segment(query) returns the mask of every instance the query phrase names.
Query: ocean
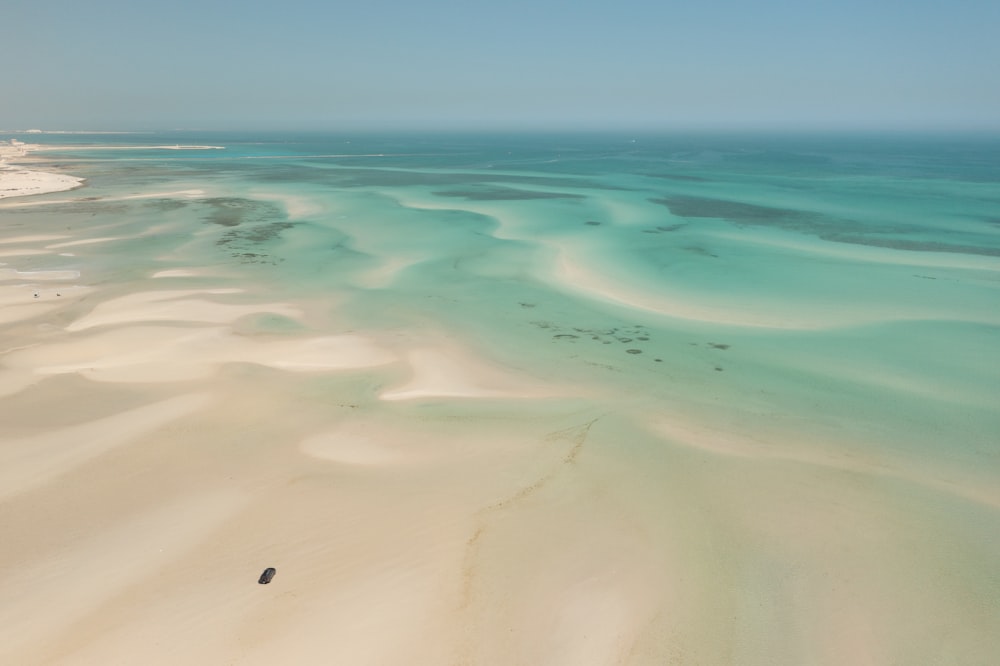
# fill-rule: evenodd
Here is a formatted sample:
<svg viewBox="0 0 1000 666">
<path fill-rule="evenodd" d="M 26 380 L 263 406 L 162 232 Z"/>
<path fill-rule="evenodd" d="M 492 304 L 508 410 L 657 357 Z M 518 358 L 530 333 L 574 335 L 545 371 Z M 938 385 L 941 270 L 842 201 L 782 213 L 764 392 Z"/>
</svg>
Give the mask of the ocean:
<svg viewBox="0 0 1000 666">
<path fill-rule="evenodd" d="M 1000 138 L 966 135 L 184 133 L 0 136 L 64 147 L 34 154 L 38 167 L 87 178 L 84 189 L 4 201 L 0 211 L 3 238 L 43 238 L 37 250 L 0 256 L 39 301 L 81 295 L 72 302 L 7 322 L 0 412 L 92 401 L 101 417 L 194 390 L 211 393 L 222 407 L 171 425 L 185 456 L 168 464 L 178 489 L 189 472 L 207 487 L 227 459 L 278 460 L 269 473 L 247 471 L 241 487 L 258 502 L 350 502 L 311 527 L 290 518 L 272 543 L 294 543 L 329 597 L 376 573 L 324 560 L 322 553 L 357 546 L 350 534 L 369 512 L 399 515 L 395 539 L 360 530 L 369 552 L 382 552 L 455 569 L 447 614 L 410 601 L 391 613 L 393 624 L 448 615 L 429 631 L 462 663 L 986 663 L 1000 654 L 995 635 L 1000 597 Z M 10 425 L 8 435 L 45 430 L 41 417 Z M 469 645 L 447 633 L 454 624 L 476 638 Z M 386 647 L 371 646 L 351 654 L 362 663 Z M 440 663 L 441 654 L 428 648 L 413 663 Z"/>
</svg>

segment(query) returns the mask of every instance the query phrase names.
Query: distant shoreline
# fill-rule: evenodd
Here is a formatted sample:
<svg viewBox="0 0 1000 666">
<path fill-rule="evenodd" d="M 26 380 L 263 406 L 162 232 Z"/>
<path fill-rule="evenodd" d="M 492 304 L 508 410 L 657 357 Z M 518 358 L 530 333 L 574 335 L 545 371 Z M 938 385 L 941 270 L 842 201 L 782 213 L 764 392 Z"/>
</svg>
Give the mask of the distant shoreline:
<svg viewBox="0 0 1000 666">
<path fill-rule="evenodd" d="M 85 179 L 65 174 L 28 170 L 14 165 L 19 159 L 25 158 L 29 153 L 42 148 L 34 144 L 28 144 L 15 140 L 5 143 L 0 143 L 0 199 L 23 196 L 27 196 L 72 190 L 84 186 Z"/>
<path fill-rule="evenodd" d="M 98 149 L 101 150 L 224 150 L 225 146 L 203 145 L 190 145 L 176 144 L 174 145 L 128 145 L 122 146 L 102 145 L 98 146 L 92 145 L 56 145 L 50 146 L 32 145 L 30 150 L 35 152 L 56 151 L 62 152 L 67 151 L 92 150 Z"/>
<path fill-rule="evenodd" d="M 80 146 L 27 144 L 14 138 L 9 141 L 0 143 L 0 199 L 43 194 L 72 190 L 84 186 L 86 179 L 65 174 L 31 170 L 16 166 L 16 163 L 34 152 L 91 150 L 95 149 L 108 150 L 223 150 L 225 146 L 195 145 L 166 145 L 146 146 L 138 145 L 116 146 L 96 146 L 92 145 Z"/>
</svg>

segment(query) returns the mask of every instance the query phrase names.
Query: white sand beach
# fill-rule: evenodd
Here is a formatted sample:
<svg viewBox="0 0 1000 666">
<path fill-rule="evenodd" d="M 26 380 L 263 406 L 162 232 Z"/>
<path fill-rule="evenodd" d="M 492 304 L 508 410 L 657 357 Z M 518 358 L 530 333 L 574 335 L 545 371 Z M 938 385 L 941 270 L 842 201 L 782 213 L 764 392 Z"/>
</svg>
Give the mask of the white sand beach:
<svg viewBox="0 0 1000 666">
<path fill-rule="evenodd" d="M 80 187 L 84 179 L 68 175 L 31 170 L 16 166 L 18 160 L 41 148 L 34 144 L 26 144 L 13 140 L 8 143 L 0 143 L 0 199 L 71 190 Z"/>
<path fill-rule="evenodd" d="M 85 271 L 20 269 L 21 263 L 65 247 L 86 250 L 117 239 L 66 234 L 24 234 L 2 238 L 9 264 L 0 269 L 5 335 L 0 357 L 0 400 L 8 417 L 0 426 L 2 473 L 0 517 L 12 529 L 0 563 L 11 573 L 6 587 L 14 604 L 0 604 L 0 620 L 13 634 L 0 648 L 4 663 L 104 664 L 139 653 L 145 663 L 318 662 L 328 641 L 346 662 L 442 663 L 458 653 L 475 660 L 463 626 L 487 622 L 495 581 L 479 578 L 475 543 L 500 505 L 520 502 L 554 474 L 577 443 L 548 425 L 573 419 L 574 408 L 539 407 L 537 424 L 501 416 L 493 433 L 473 423 L 421 417 L 404 407 L 442 399 L 558 399 L 558 387 L 499 367 L 450 341 L 379 339 L 358 334 L 283 337 L 239 334 L 238 323 L 257 314 L 302 319 L 301 309 L 286 303 L 257 302 L 242 289 L 223 287 L 121 291 L 88 283 Z M 297 375 L 380 370 L 384 387 L 339 398 L 340 406 L 295 399 Z M 600 634 L 621 631 L 621 610 L 596 608 L 575 619 Z M 204 279 L 206 270 L 173 269 L 150 272 L 151 282 Z M 597 553 L 587 559 L 596 572 L 621 556 Z M 264 566 L 277 566 L 277 578 L 268 588 L 256 584 Z M 244 372 L 270 374 L 267 383 L 241 381 Z M 536 636 L 543 654 L 560 649 L 543 636 Z M 487 659 L 514 657 L 501 645 Z M 603 584 L 588 584 L 589 594 L 599 594 Z M 538 443 L 548 450 L 540 459 L 533 450 Z M 385 413 L 378 404 L 401 405 Z M 331 533 L 315 527 L 339 525 Z"/>
<path fill-rule="evenodd" d="M 92 150 L 94 146 L 53 145 L 31 144 L 12 139 L 8 142 L 0 142 L 0 199 L 42 194 L 72 190 L 83 186 L 84 179 L 70 175 L 33 170 L 18 166 L 18 162 L 22 161 L 32 153 L 58 152 L 63 153 L 86 150 Z M 201 145 L 176 145 L 142 146 L 144 145 L 103 146 L 101 150 L 124 151 L 149 150 L 191 151 L 224 150 L 224 146 Z M 155 194 L 139 196 L 159 196 Z"/>
<path fill-rule="evenodd" d="M 149 266 L 122 262 L 131 240 L 95 216 L 90 226 L 43 217 L 48 198 L 23 206 L 32 226 L 0 230 L 0 505 L 2 590 L 0 664 L 51 665 L 380 664 L 509 666 L 887 664 L 912 654 L 912 663 L 989 663 L 983 610 L 996 603 L 977 576 L 995 570 L 995 534 L 986 530 L 1000 503 L 987 472 L 907 461 L 906 452 L 878 449 L 847 424 L 810 421 L 774 410 L 761 389 L 727 410 L 708 400 L 651 397 L 648 387 L 681 380 L 625 364 L 641 360 L 619 349 L 617 366 L 598 353 L 575 352 L 597 380 L 582 383 L 540 364 L 492 353 L 472 335 L 433 321 L 414 328 L 387 317 L 379 327 L 356 325 L 334 292 L 297 300 L 270 292 L 268 264 L 237 264 L 256 279 L 233 279 L 231 264 L 200 264 L 174 246 L 156 246 Z M 746 329 L 811 330 L 831 325 L 832 316 L 726 311 L 678 299 L 649 299 L 566 254 L 551 270 L 555 290 L 585 292 L 589 301 L 682 319 L 689 325 L 723 324 Z M 374 302 L 404 264 L 343 252 L 358 263 L 346 286 Z M 39 181 L 0 170 L 7 196 L 24 196 L 79 179 Z M 715 395 L 711 367 L 692 382 L 690 395 Z M 150 188 L 149 199 L 188 201 L 192 191 Z M 267 586 L 256 582 L 266 566 L 278 571 Z M 217 239 L 237 229 L 204 223 Z M 547 328 L 539 347 L 557 349 Z M 317 210 L 293 201 L 294 212 Z"/>
</svg>

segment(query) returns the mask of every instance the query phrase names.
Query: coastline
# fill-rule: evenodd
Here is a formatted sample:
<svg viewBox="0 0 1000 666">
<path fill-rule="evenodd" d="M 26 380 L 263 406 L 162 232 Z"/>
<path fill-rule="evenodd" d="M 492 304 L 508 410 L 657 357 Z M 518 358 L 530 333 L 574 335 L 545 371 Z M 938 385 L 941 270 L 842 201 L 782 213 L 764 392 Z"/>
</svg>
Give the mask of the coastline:
<svg viewBox="0 0 1000 666">
<path fill-rule="evenodd" d="M 0 662 L 62 664 L 150 663 L 545 664 L 549 666 L 888 663 L 922 652 L 949 662 L 989 662 L 995 644 L 986 627 L 1000 598 L 992 531 L 1000 502 L 985 434 L 995 431 L 994 321 L 981 313 L 996 285 L 997 262 L 977 256 L 895 252 L 792 238 L 800 253 L 837 260 L 860 274 L 885 264 L 922 298 L 871 317 L 864 308 L 752 307 L 732 298 L 703 303 L 678 269 L 663 289 L 645 288 L 596 248 L 634 238 L 683 267 L 742 268 L 735 251 L 774 239 L 736 227 L 729 245 L 710 229 L 657 230 L 630 212 L 666 214 L 631 191 L 559 184 L 588 199 L 566 199 L 567 226 L 559 228 L 560 199 L 465 200 L 471 172 L 457 166 L 449 177 L 417 168 L 343 170 L 243 161 L 241 147 L 230 145 L 240 160 L 117 166 L 108 158 L 88 197 L 59 196 L 0 203 L 0 521 L 6 529 L 0 564 L 8 574 L 0 617 L 11 638 L 0 646 Z M 270 566 L 278 570 L 272 583 L 257 583 Z M 914 311 L 939 321 L 911 323 Z"/>
<path fill-rule="evenodd" d="M 84 186 L 85 179 L 65 174 L 31 170 L 16 165 L 16 163 L 41 147 L 35 144 L 27 144 L 13 139 L 8 143 L 0 143 L 0 199 L 43 194 L 72 190 Z"/>
<path fill-rule="evenodd" d="M 84 186 L 87 179 L 67 174 L 33 170 L 17 164 L 28 158 L 30 154 L 43 152 L 93 150 L 95 146 L 49 146 L 22 142 L 12 138 L 9 142 L 0 142 L 0 199 L 38 195 L 73 190 Z M 172 151 L 201 150 L 223 150 L 224 146 L 204 145 L 177 145 L 131 146 L 100 146 L 101 150 L 127 151 L 132 150 L 168 150 Z"/>
</svg>

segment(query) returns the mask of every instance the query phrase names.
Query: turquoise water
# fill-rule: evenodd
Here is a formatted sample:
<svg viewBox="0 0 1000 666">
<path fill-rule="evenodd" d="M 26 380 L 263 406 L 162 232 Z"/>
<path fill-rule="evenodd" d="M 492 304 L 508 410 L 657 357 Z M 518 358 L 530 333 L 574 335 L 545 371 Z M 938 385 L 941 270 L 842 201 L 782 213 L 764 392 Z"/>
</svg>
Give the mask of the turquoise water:
<svg viewBox="0 0 1000 666">
<path fill-rule="evenodd" d="M 275 340 L 343 334 L 369 335 L 399 351 L 427 346 L 454 347 L 558 396 L 553 402 L 434 397 L 399 403 L 378 398 L 407 380 L 404 363 L 317 379 L 231 369 L 222 378 L 250 394 L 258 411 L 273 397 L 274 413 L 259 418 L 261 430 L 284 446 L 349 404 L 377 423 L 464 433 L 545 424 L 567 442 L 583 423 L 591 457 L 566 454 L 579 476 L 545 472 L 507 500 L 485 499 L 476 515 L 485 571 L 565 562 L 553 554 L 536 561 L 502 539 L 523 539 L 497 508 L 517 505 L 527 524 L 582 534 L 627 534 L 650 586 L 689 600 L 691 610 L 649 615 L 648 646 L 661 645 L 669 632 L 685 630 L 693 645 L 723 645 L 712 636 L 741 637 L 728 648 L 690 648 L 708 663 L 845 663 L 809 657 L 809 646 L 855 636 L 837 617 L 863 617 L 883 655 L 911 663 L 980 663 L 990 653 L 1000 589 L 996 534 L 1000 462 L 1000 141 L 997 137 L 827 136 L 273 135 L 187 134 L 33 135 L 30 140 L 79 148 L 37 155 L 40 169 L 57 168 L 88 179 L 84 189 L 4 202 L 0 215 L 6 236 L 49 234 L 98 242 L 2 259 L 19 271 L 70 270 L 97 294 L 64 314 L 67 323 L 105 300 L 137 290 L 243 288 L 220 302 L 293 304 L 303 315 L 256 314 L 232 325 L 240 335 Z M 795 630 L 776 630 L 771 619 L 804 608 Z M 667 560 L 689 567 L 679 582 L 660 572 Z M 485 624 L 517 605 L 475 609 Z M 550 455 L 544 447 L 523 469 L 538 471 Z M 232 442 L 238 450 L 248 426 L 231 424 Z M 163 150 L 180 145 L 223 146 L 221 150 Z M 538 520 L 540 499 L 560 491 Z M 939 624 L 943 615 L 959 618 L 960 628 Z M 584 508 L 569 518 L 566 496 Z M 393 483 L 409 488 L 401 471 Z"/>
<path fill-rule="evenodd" d="M 862 428 L 869 442 L 951 460 L 968 456 L 985 469 L 998 472 L 1000 342 L 1000 141 L 990 137 L 724 136 L 302 136 L 166 134 L 32 136 L 41 142 L 115 145 L 217 145 L 225 150 L 83 150 L 44 155 L 88 181 L 73 197 L 98 199 L 6 213 L 11 221 L 64 216 L 94 235 L 124 236 L 89 253 L 42 264 L 135 280 L 174 266 L 215 267 L 267 299 L 336 301 L 325 327 L 446 330 L 493 359 L 522 368 L 544 368 L 546 376 L 642 388 L 640 401 L 685 401 L 709 410 L 749 408 L 749 414 L 816 422 L 821 429 Z M 163 197 L 110 201 L 121 194 L 163 192 Z M 553 271 L 567 261 L 573 270 L 561 280 Z M 954 442 L 946 451 L 935 451 L 943 433 Z M 197 196 L 173 197 L 177 190 L 200 190 Z"/>
</svg>

